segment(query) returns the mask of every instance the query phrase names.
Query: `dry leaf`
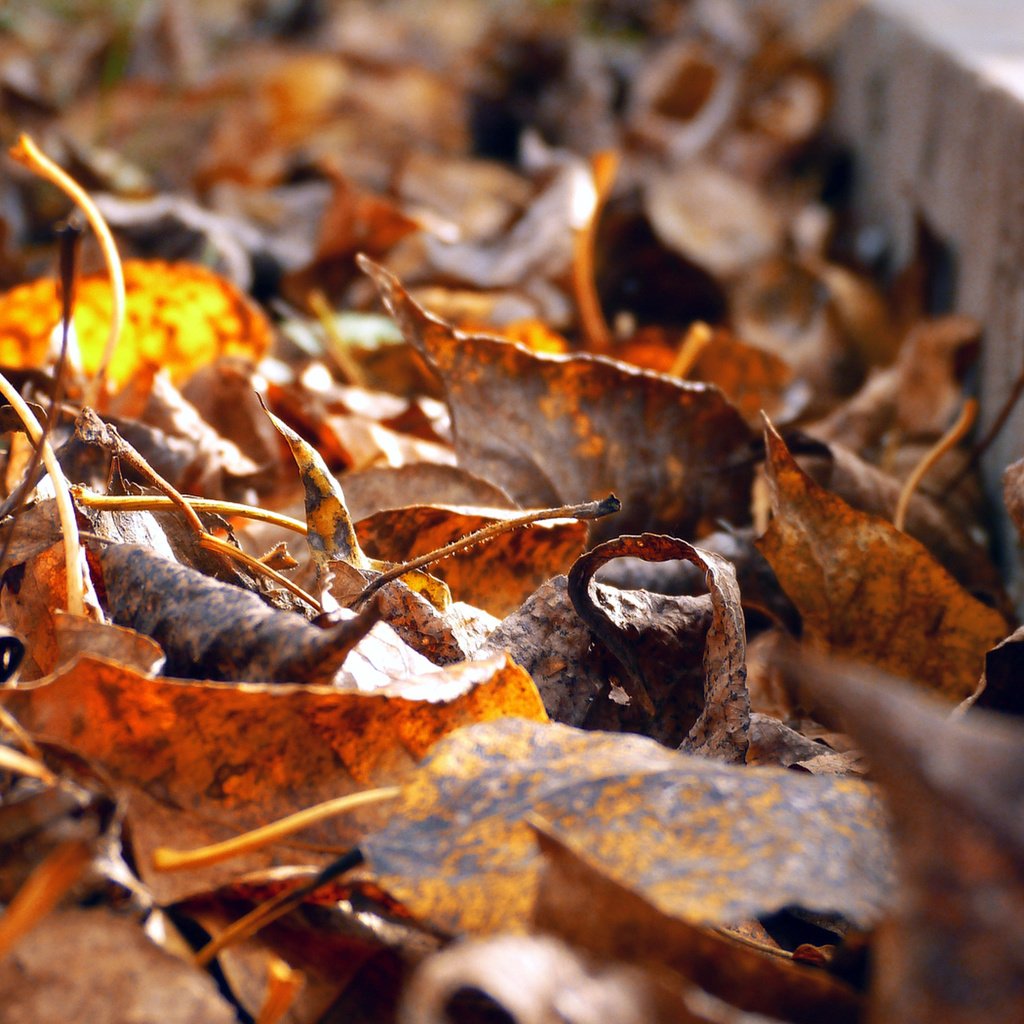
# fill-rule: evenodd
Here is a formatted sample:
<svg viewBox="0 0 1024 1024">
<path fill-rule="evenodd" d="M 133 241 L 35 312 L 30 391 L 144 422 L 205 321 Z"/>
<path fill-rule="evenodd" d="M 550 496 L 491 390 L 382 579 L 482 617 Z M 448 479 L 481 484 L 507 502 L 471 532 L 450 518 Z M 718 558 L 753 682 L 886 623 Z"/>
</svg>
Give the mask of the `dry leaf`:
<svg viewBox="0 0 1024 1024">
<path fill-rule="evenodd" d="M 663 913 L 626 886 L 615 882 L 541 829 L 537 836 L 544 860 L 531 925 L 542 933 L 553 935 L 604 963 L 628 964 L 653 974 L 668 968 L 677 983 L 689 983 L 724 1000 L 736 1008 L 803 1024 L 852 1024 L 859 1019 L 859 999 L 845 984 L 821 972 L 801 968 L 782 958 L 771 957 L 730 940 L 720 932 L 699 928 Z"/>
<path fill-rule="evenodd" d="M 273 609 L 253 593 L 228 585 L 156 554 L 152 549 L 131 545 L 109 545 L 98 555 L 103 571 L 109 611 L 114 621 L 155 639 L 167 655 L 165 674 L 177 677 L 292 682 L 331 682 L 354 646 L 367 634 L 380 615 L 375 606 L 326 630 L 317 629 L 297 614 Z"/>
<path fill-rule="evenodd" d="M 1021 824 L 1024 731 L 1016 720 L 986 712 L 971 712 L 964 718 L 948 716 L 948 706 L 881 672 L 817 661 L 791 664 L 786 668 L 821 709 L 838 716 L 867 752 L 891 811 L 901 890 L 890 919 L 880 932 L 870 996 L 870 1019 L 881 1024 L 939 1020 L 953 1024 L 1012 1024 L 1024 1015 L 1024 872 L 1024 831 Z"/>
<path fill-rule="evenodd" d="M 745 632 L 743 614 L 733 566 L 719 556 L 674 538 L 650 534 L 634 537 L 620 537 L 597 546 L 575 562 L 568 578 L 568 592 L 578 613 L 623 665 L 633 682 L 633 695 L 650 715 L 655 712 L 649 692 L 657 685 L 661 699 L 657 717 L 682 712 L 684 734 L 683 749 L 736 764 L 745 762 L 750 703 L 745 684 Z M 623 604 L 617 609 L 607 588 L 596 591 L 603 608 L 596 603 L 590 585 L 594 573 L 608 561 L 624 556 L 650 561 L 685 559 L 704 571 L 713 615 L 705 630 L 703 660 L 704 678 L 701 694 L 675 693 L 663 680 L 672 678 L 670 664 L 678 662 L 682 647 L 670 626 L 662 637 L 632 621 L 637 612 L 624 604 L 625 595 L 616 595 Z M 668 651 L 655 660 L 644 649 L 645 631 Z M 687 598 L 675 598 L 679 613 L 686 607 Z M 660 595 L 650 595 L 651 601 L 668 604 Z M 653 609 L 638 609 L 648 614 L 638 620 L 643 623 Z M 691 715 L 686 714 L 695 703 L 698 709 Z M 629 592 L 634 601 L 640 595 Z"/>
<path fill-rule="evenodd" d="M 425 354 L 445 381 L 460 465 L 499 484 L 524 506 L 547 507 L 615 494 L 622 500 L 623 513 L 593 529 L 595 539 L 648 528 L 693 536 L 709 530 L 716 517 L 742 518 L 751 479 L 747 466 L 728 466 L 729 459 L 750 439 L 747 426 L 716 388 L 676 382 L 596 356 L 543 356 L 503 340 L 460 333 L 418 307 L 389 272 L 367 261 L 362 261 L 409 341 Z M 523 409 L 537 410 L 533 416 L 523 415 Z"/>
<path fill-rule="evenodd" d="M 237 355 L 256 360 L 269 349 L 271 329 L 263 313 L 231 283 L 198 265 L 157 261 L 125 261 L 124 272 L 127 295 L 126 326 L 110 367 L 112 379 L 123 385 L 134 376 L 162 368 L 178 381 L 219 355 Z M 47 361 L 51 332 L 61 318 L 57 281 L 45 279 L 18 287 L 0 297 L 0 364 L 12 366 L 40 366 Z M 74 323 L 84 371 L 95 373 L 106 343 L 111 313 L 111 287 L 105 274 L 82 277 L 77 284 Z"/>
<path fill-rule="evenodd" d="M 644 737 L 584 732 L 566 727 L 510 719 L 458 731 L 435 748 L 406 784 L 390 825 L 359 843 L 378 882 L 421 920 L 449 932 L 490 932 L 524 925 L 529 919 L 540 861 L 528 817 L 538 816 L 547 830 L 578 855 L 667 914 L 695 923 L 730 924 L 792 904 L 844 915 L 861 924 L 876 923 L 890 896 L 889 856 L 883 815 L 865 783 L 800 775 L 785 770 L 741 768 L 671 751 Z"/>
<path fill-rule="evenodd" d="M 252 854 L 223 865 L 158 875 L 149 861 L 155 847 L 197 846 L 224 839 L 332 797 L 400 780 L 442 735 L 469 723 L 515 714 L 525 719 L 546 720 L 537 691 L 523 669 L 498 656 L 410 678 L 398 676 L 371 695 L 322 687 L 217 684 L 154 679 L 104 660 L 81 656 L 41 687 L 6 696 L 7 705 L 35 733 L 63 743 L 102 767 L 126 796 L 137 869 L 158 900 L 167 903 L 271 863 L 325 863 L 330 853 L 315 853 L 308 845 Z M 312 828 L 301 836 L 332 851 L 359 840 L 359 821 L 379 820 L 356 816 Z"/>
<path fill-rule="evenodd" d="M 124 915 L 103 907 L 86 910 L 66 909 L 54 913 L 40 923 L 0 965 L 0 990 L 4 995 L 4 1021 L 12 1024 L 74 1019 L 102 1024 L 167 1024 L 233 1024 L 237 1019 L 234 1008 L 223 998 L 211 976 L 159 947 L 146 936 L 141 926 Z"/>
<path fill-rule="evenodd" d="M 767 469 L 774 516 L 759 546 L 803 618 L 804 635 L 810 643 L 850 659 L 858 659 L 906 676 L 955 703 L 972 694 L 980 677 L 984 653 L 1008 632 L 1003 616 L 966 593 L 921 544 L 878 517 L 861 513 L 813 482 L 794 461 L 781 437 L 769 425 L 766 429 Z"/>
</svg>

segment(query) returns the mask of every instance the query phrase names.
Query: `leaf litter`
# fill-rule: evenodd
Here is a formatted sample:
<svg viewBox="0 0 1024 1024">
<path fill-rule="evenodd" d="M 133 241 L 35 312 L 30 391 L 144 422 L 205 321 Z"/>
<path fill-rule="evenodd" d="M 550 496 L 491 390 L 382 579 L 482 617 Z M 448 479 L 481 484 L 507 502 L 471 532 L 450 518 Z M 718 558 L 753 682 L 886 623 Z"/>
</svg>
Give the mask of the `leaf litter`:
<svg viewBox="0 0 1024 1024">
<path fill-rule="evenodd" d="M 3 15 L 0 133 L 15 148 L 0 180 L 0 370 L 5 394 L 0 535 L 0 884 L 0 988 L 15 1019 L 202 1020 L 316 1021 L 569 1020 L 1008 1022 L 1021 1019 L 1016 661 L 1013 609 L 991 558 L 975 464 L 988 439 L 962 440 L 980 326 L 961 316 L 930 317 L 927 241 L 891 287 L 858 264 L 845 212 L 825 203 L 841 159 L 824 131 L 831 95 L 819 30 L 769 3 L 484 5 L 225 3 L 160 5 L 137 22 L 113 5 L 16 4 Z M 51 238 L 70 201 L 113 228 L 117 247 L 55 250 Z M 1020 527 L 1020 464 L 1006 470 L 1005 506 Z M 34 415 L 55 454 L 43 471 L 33 449 Z M 88 558 L 68 566 L 76 529 Z"/>
</svg>

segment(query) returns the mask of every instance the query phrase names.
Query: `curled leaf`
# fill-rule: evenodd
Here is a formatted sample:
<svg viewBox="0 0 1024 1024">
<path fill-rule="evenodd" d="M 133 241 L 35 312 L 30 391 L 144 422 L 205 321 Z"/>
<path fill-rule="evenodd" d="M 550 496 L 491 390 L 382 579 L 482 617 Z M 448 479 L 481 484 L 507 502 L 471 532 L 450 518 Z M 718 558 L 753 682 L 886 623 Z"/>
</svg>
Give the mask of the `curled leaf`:
<svg viewBox="0 0 1024 1024">
<path fill-rule="evenodd" d="M 750 702 L 746 687 L 744 618 L 733 565 L 719 556 L 672 537 L 646 534 L 616 538 L 599 545 L 579 558 L 569 573 L 569 594 L 579 615 L 613 652 L 633 679 L 638 699 L 647 701 L 653 711 L 648 692 L 651 682 L 646 673 L 642 648 L 638 641 L 642 619 L 635 622 L 611 606 L 607 587 L 602 591 L 602 608 L 594 599 L 591 583 L 594 574 L 607 562 L 620 557 L 636 557 L 648 562 L 684 559 L 703 569 L 711 598 L 712 614 L 705 641 L 703 702 L 699 718 L 693 723 L 683 747 L 692 753 L 699 753 L 737 763 L 744 762 L 748 740 Z"/>
</svg>

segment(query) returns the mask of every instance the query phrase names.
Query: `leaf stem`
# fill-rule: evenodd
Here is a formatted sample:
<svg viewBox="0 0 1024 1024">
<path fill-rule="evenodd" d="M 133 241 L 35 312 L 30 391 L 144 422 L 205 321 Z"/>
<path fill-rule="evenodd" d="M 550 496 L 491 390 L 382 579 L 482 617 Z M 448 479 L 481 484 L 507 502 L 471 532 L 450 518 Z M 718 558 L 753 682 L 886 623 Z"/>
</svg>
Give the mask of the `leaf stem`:
<svg viewBox="0 0 1024 1024">
<path fill-rule="evenodd" d="M 972 426 L 979 406 L 975 399 L 969 398 L 965 402 L 957 419 L 952 426 L 920 460 L 905 482 L 900 492 L 893 518 L 893 524 L 899 531 L 904 531 L 906 517 L 911 499 L 922 479 L 939 459 L 958 444 Z"/>
<path fill-rule="evenodd" d="M 363 854 L 358 848 L 354 848 L 324 868 L 307 881 L 301 882 L 294 888 L 277 895 L 234 922 L 194 955 L 193 962 L 197 967 L 205 967 L 221 950 L 234 943 L 241 941 L 290 911 L 317 889 L 349 871 L 361 866 L 364 862 Z"/>
<path fill-rule="evenodd" d="M 373 579 L 360 593 L 351 607 L 357 608 L 387 583 L 408 573 L 444 559 L 462 550 L 539 521 L 563 518 L 582 520 L 598 519 L 621 510 L 621 502 L 614 494 L 600 500 L 534 511 L 515 518 L 490 524 L 468 535 L 437 549 L 395 566 Z"/>
<path fill-rule="evenodd" d="M 65 559 L 67 586 L 67 609 L 71 614 L 84 615 L 85 604 L 79 535 L 75 513 L 68 484 L 52 448 L 36 417 L 21 396 L 4 375 L 0 372 L 0 393 L 14 409 L 24 425 L 31 441 L 41 447 L 43 463 L 54 484 L 56 505 L 61 528 Z"/>
<path fill-rule="evenodd" d="M 318 613 L 323 611 L 322 603 L 285 576 L 265 563 L 237 547 L 205 531 L 199 536 L 199 545 L 205 549 L 242 563 L 254 571 L 268 577 L 306 603 Z"/>
<path fill-rule="evenodd" d="M 154 850 L 152 862 L 155 871 L 173 871 L 208 866 L 272 844 L 298 831 L 358 808 L 396 799 L 402 791 L 400 787 L 392 786 L 361 791 L 323 802 L 222 842 L 186 851 L 162 847 Z"/>
<path fill-rule="evenodd" d="M 612 346 L 612 334 L 604 316 L 596 286 L 594 254 L 598 219 L 613 185 L 619 161 L 618 154 L 613 150 L 598 152 L 592 157 L 590 170 L 594 189 L 593 205 L 585 221 L 573 233 L 572 287 L 580 319 L 581 332 L 591 352 L 608 353 Z"/>
<path fill-rule="evenodd" d="M 72 177 L 43 153 L 29 135 L 23 133 L 8 153 L 11 157 L 60 189 L 79 207 L 95 233 L 103 254 L 110 281 L 112 294 L 112 314 L 106 343 L 98 368 L 85 397 L 85 405 L 97 405 L 106 393 L 106 381 L 110 364 L 122 333 L 125 318 L 126 298 L 123 267 L 110 229 L 89 195 Z"/>
<path fill-rule="evenodd" d="M 300 534 L 307 534 L 307 527 L 304 522 L 288 515 L 240 503 L 190 496 L 184 498 L 196 512 L 209 512 L 226 516 L 242 517 L 282 527 Z M 72 485 L 71 490 L 75 500 L 80 506 L 116 511 L 154 511 L 167 510 L 175 507 L 175 503 L 167 495 L 104 495 L 93 492 L 79 485 Z"/>
</svg>

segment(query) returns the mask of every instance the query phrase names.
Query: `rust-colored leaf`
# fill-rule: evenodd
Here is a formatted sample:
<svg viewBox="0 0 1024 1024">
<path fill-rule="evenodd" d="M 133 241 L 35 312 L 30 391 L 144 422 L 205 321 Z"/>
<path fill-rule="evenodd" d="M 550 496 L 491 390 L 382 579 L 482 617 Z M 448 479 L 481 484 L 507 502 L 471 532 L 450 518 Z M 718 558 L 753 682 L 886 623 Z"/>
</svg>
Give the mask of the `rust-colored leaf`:
<svg viewBox="0 0 1024 1024">
<path fill-rule="evenodd" d="M 454 423 L 456 449 L 461 465 L 499 484 L 524 506 L 545 507 L 599 498 L 614 491 L 624 508 L 614 522 L 595 526 L 596 538 L 643 530 L 660 530 L 688 536 L 710 531 L 717 516 L 744 517 L 751 477 L 747 465 L 729 466 L 729 461 L 751 438 L 742 418 L 716 388 L 676 381 L 597 356 L 544 356 L 504 340 L 459 332 L 417 305 L 391 273 L 363 258 L 360 265 L 372 276 L 408 341 L 428 358 L 444 381 Z"/>
<path fill-rule="evenodd" d="M 967 594 L 921 544 L 878 517 L 862 513 L 814 483 L 794 461 L 781 437 L 769 425 L 766 429 L 767 467 L 774 516 L 759 546 L 803 618 L 804 636 L 812 643 L 847 658 L 862 660 L 913 679 L 954 702 L 970 696 L 979 681 L 985 652 L 1009 631 L 1001 614 Z"/>
<path fill-rule="evenodd" d="M 432 567 L 432 573 L 447 584 L 455 599 L 469 602 L 499 617 L 512 613 L 542 582 L 567 569 L 585 546 L 587 527 L 584 522 L 572 520 L 549 520 L 502 534 L 479 546 L 449 558 Z M 523 512 L 421 505 L 381 511 L 357 523 L 357 534 L 364 547 L 374 556 L 394 562 L 404 562 L 442 547 L 488 525 L 520 516 Z"/>
<path fill-rule="evenodd" d="M 129 799 L 128 812 L 139 870 L 159 899 L 173 900 L 270 863 L 324 863 L 330 855 L 284 845 L 275 852 L 257 853 L 227 864 L 169 875 L 155 874 L 150 865 L 151 851 L 165 844 L 177 848 L 222 840 L 321 801 L 401 779 L 441 736 L 464 725 L 509 715 L 536 720 L 547 719 L 535 687 L 524 671 L 501 656 L 463 664 L 414 678 L 397 677 L 371 694 L 324 687 L 193 682 L 154 679 L 110 662 L 83 655 L 37 689 L 11 693 L 5 700 L 27 729 L 65 744 L 103 767 Z M 358 818 L 314 827 L 300 838 L 335 848 L 358 840 Z"/>
<path fill-rule="evenodd" d="M 509 719 L 458 731 L 438 746 L 406 784 L 389 826 L 360 843 L 380 884 L 422 919 L 451 932 L 485 932 L 523 925 L 530 917 L 540 860 L 528 818 L 540 817 L 549 831 L 581 858 L 669 915 L 696 923 L 730 924 L 792 904 L 842 914 L 864 925 L 877 921 L 888 898 L 890 881 L 884 819 L 870 789 L 863 782 L 799 775 L 785 770 L 741 768 L 671 751 L 644 737 L 596 733 Z"/>
</svg>

